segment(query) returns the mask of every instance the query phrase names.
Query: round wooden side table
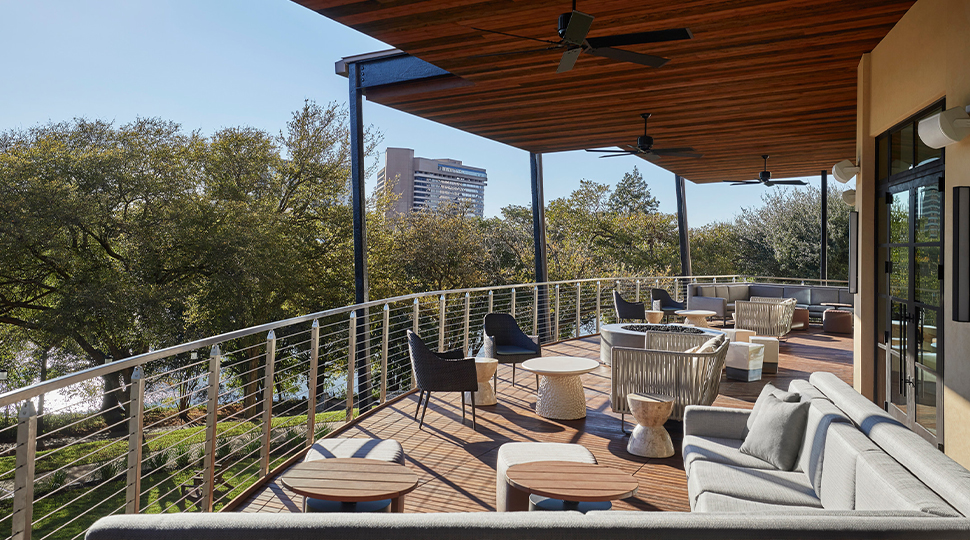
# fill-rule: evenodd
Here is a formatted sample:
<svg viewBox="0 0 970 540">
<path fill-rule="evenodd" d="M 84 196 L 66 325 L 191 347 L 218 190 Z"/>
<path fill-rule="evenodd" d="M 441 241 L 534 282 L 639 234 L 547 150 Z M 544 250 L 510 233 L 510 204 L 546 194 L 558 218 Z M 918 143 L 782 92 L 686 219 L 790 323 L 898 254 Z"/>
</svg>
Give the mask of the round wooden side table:
<svg viewBox="0 0 970 540">
<path fill-rule="evenodd" d="M 631 475 L 622 471 L 596 464 L 562 461 L 541 461 L 520 464 L 509 467 L 506 473 L 510 486 L 530 494 L 530 510 L 576 510 L 584 513 L 593 510 L 609 510 L 612 505 L 609 501 L 627 498 L 637 494 L 639 482 Z"/>
<path fill-rule="evenodd" d="M 299 495 L 309 498 L 342 503 L 334 510 L 344 512 L 367 511 L 363 508 L 357 508 L 357 503 L 365 503 L 390 499 L 391 512 L 404 513 L 404 499 L 406 494 L 414 490 L 418 483 L 418 476 L 407 467 L 400 464 L 365 458 L 329 458 L 320 460 L 306 461 L 293 466 L 280 478 L 283 485 Z M 304 511 L 308 510 L 308 504 L 304 500 Z"/>
<path fill-rule="evenodd" d="M 667 395 L 643 393 L 630 393 L 627 397 L 631 412 L 638 424 L 634 429 L 628 442 L 627 451 L 634 455 L 651 458 L 665 458 L 674 455 L 674 449 L 670 435 L 663 426 L 668 419 L 672 411 L 674 398 Z"/>
<path fill-rule="evenodd" d="M 645 312 L 645 316 L 648 323 L 653 324 L 658 324 L 662 322 L 665 313 L 661 310 L 647 310 Z"/>
</svg>

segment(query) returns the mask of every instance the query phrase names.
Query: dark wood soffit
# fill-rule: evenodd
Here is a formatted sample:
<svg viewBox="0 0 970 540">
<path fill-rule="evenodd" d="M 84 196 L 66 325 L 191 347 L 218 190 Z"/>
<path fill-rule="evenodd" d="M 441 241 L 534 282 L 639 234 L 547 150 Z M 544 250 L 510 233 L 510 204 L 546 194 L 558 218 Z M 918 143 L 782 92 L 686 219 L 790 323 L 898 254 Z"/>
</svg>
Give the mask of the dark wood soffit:
<svg viewBox="0 0 970 540">
<path fill-rule="evenodd" d="M 568 0 L 384 0 L 295 0 L 300 4 L 470 81 L 470 86 L 430 88 L 428 92 L 371 92 L 369 100 L 531 152 L 553 152 L 634 144 L 643 129 L 640 112 L 653 112 L 649 132 L 658 148 L 691 146 L 704 155 L 703 159 L 665 158 L 658 165 L 698 183 L 755 178 L 762 166 L 760 154 L 770 154 L 769 168 L 775 178 L 814 175 L 843 159 L 855 159 L 856 70 L 862 54 L 872 50 L 914 2 L 878 0 L 808 1 L 692 0 L 660 4 L 631 0 L 579 0 L 578 9 L 596 17 L 589 37 L 689 26 L 696 37 L 692 40 L 623 48 L 670 58 L 668 65 L 655 69 L 583 55 L 572 72 L 555 74 L 561 51 L 480 58 L 471 56 L 535 48 L 541 43 L 476 31 L 471 26 L 555 41 L 557 16 L 571 8 Z"/>
</svg>

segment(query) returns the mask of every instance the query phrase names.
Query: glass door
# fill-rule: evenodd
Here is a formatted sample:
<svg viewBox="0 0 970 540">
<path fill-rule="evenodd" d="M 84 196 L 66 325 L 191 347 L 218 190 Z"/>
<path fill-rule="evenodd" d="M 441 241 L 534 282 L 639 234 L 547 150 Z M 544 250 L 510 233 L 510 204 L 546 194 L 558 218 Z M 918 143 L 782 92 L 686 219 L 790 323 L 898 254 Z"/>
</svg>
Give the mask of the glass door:
<svg viewBox="0 0 970 540">
<path fill-rule="evenodd" d="M 942 441 L 942 387 L 944 342 L 940 322 L 943 308 L 942 283 L 943 243 L 943 180 L 944 164 L 942 151 L 926 147 L 917 135 L 917 125 L 920 119 L 942 111 L 945 104 L 940 102 L 881 135 L 876 139 L 877 213 L 877 361 L 885 363 L 886 409 L 915 431 L 937 445 Z"/>
<path fill-rule="evenodd" d="M 938 323 L 942 314 L 942 230 L 943 194 L 940 188 L 942 166 L 929 166 L 904 182 L 886 188 L 882 198 L 887 208 L 880 251 L 886 275 L 879 285 L 886 287 L 880 292 L 888 313 L 884 346 L 887 362 L 887 397 L 889 411 L 935 444 L 939 438 L 939 403 L 942 397 L 937 390 L 941 370 L 942 338 Z"/>
</svg>

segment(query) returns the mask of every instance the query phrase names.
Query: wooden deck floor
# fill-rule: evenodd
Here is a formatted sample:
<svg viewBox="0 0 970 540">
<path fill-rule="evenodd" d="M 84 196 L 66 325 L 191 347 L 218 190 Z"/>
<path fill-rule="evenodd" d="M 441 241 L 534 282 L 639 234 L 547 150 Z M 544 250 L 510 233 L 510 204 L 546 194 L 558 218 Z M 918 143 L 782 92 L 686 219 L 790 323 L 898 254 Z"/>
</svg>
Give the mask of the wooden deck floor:
<svg viewBox="0 0 970 540">
<path fill-rule="evenodd" d="M 610 368 L 604 365 L 583 377 L 588 405 L 587 419 L 575 421 L 557 421 L 540 418 L 533 411 L 535 400 L 535 378 L 527 372 L 518 369 L 515 388 L 510 385 L 511 368 L 502 365 L 499 370 L 498 405 L 478 408 L 478 432 L 471 430 L 470 413 L 466 426 L 461 423 L 460 397 L 457 393 L 436 395 L 429 406 L 423 430 L 412 418 L 418 400 L 414 394 L 362 421 L 343 436 L 395 439 L 401 442 L 407 455 L 407 465 L 419 475 L 420 485 L 406 500 L 406 512 L 444 512 L 493 511 L 495 503 L 495 468 L 498 448 L 504 443 L 514 441 L 568 442 L 582 444 L 594 454 L 599 463 L 627 471 L 640 481 L 639 495 L 613 504 L 617 510 L 688 511 L 686 479 L 679 450 L 680 440 L 679 425 L 668 425 L 678 453 L 668 459 L 645 459 L 626 453 L 627 436 L 620 432 L 619 415 L 611 412 L 609 402 Z M 806 379 L 813 371 L 830 371 L 851 384 L 852 370 L 852 338 L 825 334 L 815 327 L 806 332 L 793 332 L 787 342 L 781 345 L 779 373 L 750 384 L 722 379 L 717 405 L 750 409 L 764 383 L 771 382 L 784 389 L 792 379 Z M 300 512 L 303 498 L 284 488 L 277 478 L 236 509 L 243 512 Z M 599 359 L 599 336 L 544 347 L 544 355 L 567 355 Z"/>
</svg>

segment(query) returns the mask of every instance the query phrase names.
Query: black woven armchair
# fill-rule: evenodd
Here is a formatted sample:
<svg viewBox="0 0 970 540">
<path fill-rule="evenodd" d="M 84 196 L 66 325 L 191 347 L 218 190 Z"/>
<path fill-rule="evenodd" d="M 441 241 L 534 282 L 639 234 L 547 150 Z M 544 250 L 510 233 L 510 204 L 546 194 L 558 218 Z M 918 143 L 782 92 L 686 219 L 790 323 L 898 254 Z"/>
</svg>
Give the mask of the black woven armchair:
<svg viewBox="0 0 970 540">
<path fill-rule="evenodd" d="M 645 320 L 645 307 L 643 302 L 629 302 L 623 299 L 618 291 L 613 290 L 613 296 L 616 313 L 618 320 Z"/>
<path fill-rule="evenodd" d="M 489 313 L 484 317 L 483 356 L 496 359 L 499 363 L 512 364 L 512 381 L 513 387 L 515 382 L 515 365 L 532 358 L 541 357 L 541 347 L 537 336 L 529 336 L 522 332 L 514 318 L 510 314 L 496 313 Z M 493 379 L 497 389 L 497 372 Z M 538 374 L 536 378 L 538 387 Z"/>
<path fill-rule="evenodd" d="M 472 392 L 472 425 L 477 431 L 476 412 L 473 395 L 478 390 L 477 371 L 474 358 L 466 358 L 462 349 L 457 349 L 437 354 L 427 347 L 418 335 L 408 329 L 407 334 L 410 356 L 415 375 L 419 396 L 418 406 L 415 412 L 415 419 L 418 419 L 418 413 L 421 409 L 422 400 L 424 400 L 424 408 L 420 418 L 419 427 L 423 427 L 423 422 L 431 392 L 462 392 L 462 422 L 465 422 L 465 392 Z"/>
<path fill-rule="evenodd" d="M 651 288 L 651 297 L 653 301 L 661 301 L 661 308 L 664 313 L 665 320 L 670 315 L 677 311 L 686 309 L 685 304 L 683 303 L 674 301 L 669 295 L 666 290 L 658 288 Z"/>
</svg>

